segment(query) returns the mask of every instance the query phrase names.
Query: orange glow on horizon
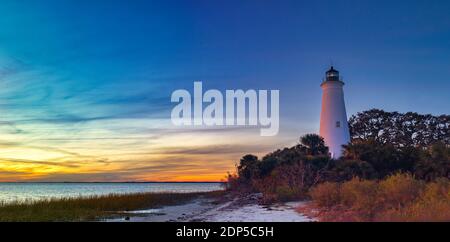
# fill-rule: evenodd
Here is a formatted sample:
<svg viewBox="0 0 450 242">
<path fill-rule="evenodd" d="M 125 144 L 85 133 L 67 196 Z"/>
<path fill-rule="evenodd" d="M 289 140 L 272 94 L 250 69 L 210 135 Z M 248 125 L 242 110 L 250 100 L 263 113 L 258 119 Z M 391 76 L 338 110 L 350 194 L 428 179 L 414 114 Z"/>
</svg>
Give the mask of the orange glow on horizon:
<svg viewBox="0 0 450 242">
<path fill-rule="evenodd" d="M 253 130 L 242 130 L 238 129 L 222 130 L 179 130 L 174 133 L 172 128 L 164 126 L 155 121 L 145 119 L 139 120 L 98 120 L 85 123 L 78 133 L 72 135 L 63 125 L 55 124 L 36 124 L 26 129 L 31 130 L 57 130 L 37 137 L 30 138 L 27 133 L 20 133 L 12 135 L 1 135 L 0 140 L 0 182 L 152 182 L 219 182 L 225 180 L 228 172 L 234 173 L 236 164 L 243 155 L 250 153 L 257 155 L 262 155 L 294 139 L 283 140 L 279 137 L 262 138 Z M 115 133 L 116 126 L 124 126 L 128 129 L 145 129 L 152 126 L 154 121 L 157 125 L 158 133 L 121 136 Z"/>
</svg>

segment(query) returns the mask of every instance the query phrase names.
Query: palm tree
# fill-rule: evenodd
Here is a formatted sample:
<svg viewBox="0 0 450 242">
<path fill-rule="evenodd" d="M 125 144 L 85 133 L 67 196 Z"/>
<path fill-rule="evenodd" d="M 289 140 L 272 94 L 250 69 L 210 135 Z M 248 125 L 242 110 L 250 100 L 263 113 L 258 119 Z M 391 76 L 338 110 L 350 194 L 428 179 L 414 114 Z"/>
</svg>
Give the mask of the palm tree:
<svg viewBox="0 0 450 242">
<path fill-rule="evenodd" d="M 316 134 L 308 134 L 301 137 L 300 140 L 301 145 L 302 145 L 307 148 L 307 151 L 309 155 L 329 154 L 328 153 L 328 147 L 325 146 L 325 143 L 323 138 Z"/>
</svg>

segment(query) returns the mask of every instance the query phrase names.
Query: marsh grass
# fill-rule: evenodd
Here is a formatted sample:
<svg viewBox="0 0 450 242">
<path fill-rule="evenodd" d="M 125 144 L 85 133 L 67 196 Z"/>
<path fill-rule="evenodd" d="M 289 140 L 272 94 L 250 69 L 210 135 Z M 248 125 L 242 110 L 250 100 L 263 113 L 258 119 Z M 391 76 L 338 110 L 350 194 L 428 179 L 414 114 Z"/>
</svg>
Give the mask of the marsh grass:
<svg viewBox="0 0 450 242">
<path fill-rule="evenodd" d="M 126 211 L 156 208 L 168 205 L 175 205 L 184 203 L 199 197 L 219 197 L 224 192 L 220 191 L 213 192 L 193 193 L 147 193 L 125 194 L 114 194 L 98 196 L 50 199 L 35 201 L 18 201 L 10 203 L 0 203 L 0 221 L 21 222 L 25 221 L 30 222 L 69 221 L 92 221 L 115 216 Z"/>
</svg>

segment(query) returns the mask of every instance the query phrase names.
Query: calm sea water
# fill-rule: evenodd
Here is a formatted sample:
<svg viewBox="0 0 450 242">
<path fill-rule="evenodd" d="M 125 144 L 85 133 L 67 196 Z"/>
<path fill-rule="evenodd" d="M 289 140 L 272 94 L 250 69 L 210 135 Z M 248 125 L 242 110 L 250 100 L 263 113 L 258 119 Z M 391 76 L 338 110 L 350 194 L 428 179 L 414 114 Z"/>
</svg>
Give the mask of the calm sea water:
<svg viewBox="0 0 450 242">
<path fill-rule="evenodd" d="M 114 194 L 121 194 L 145 192 L 174 192 L 178 193 L 199 192 L 204 192 L 224 189 L 220 183 L 0 183 L 0 202 L 4 202 L 8 203 L 14 201 L 39 200 L 49 198 L 75 197 L 82 196 Z"/>
</svg>

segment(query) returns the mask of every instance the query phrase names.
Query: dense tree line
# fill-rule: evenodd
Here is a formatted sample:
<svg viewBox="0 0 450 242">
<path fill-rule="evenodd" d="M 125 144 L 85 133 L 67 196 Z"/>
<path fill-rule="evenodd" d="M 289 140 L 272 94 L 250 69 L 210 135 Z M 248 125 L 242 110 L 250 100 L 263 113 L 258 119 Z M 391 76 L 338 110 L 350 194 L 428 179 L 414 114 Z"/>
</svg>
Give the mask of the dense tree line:
<svg viewBox="0 0 450 242">
<path fill-rule="evenodd" d="M 419 146 L 426 147 L 437 142 L 442 142 L 447 145 L 450 145 L 450 115 L 433 116 L 429 114 L 423 115 L 411 112 L 406 113 L 392 112 L 388 112 L 377 109 L 373 109 L 367 111 L 361 112 L 353 116 L 349 119 L 349 123 L 352 140 L 373 140 L 382 144 L 390 144 L 396 146 Z"/>
<path fill-rule="evenodd" d="M 391 113 L 375 109 L 360 113 L 350 118 L 352 142 L 344 147 L 344 156 L 337 160 L 331 159 L 322 137 L 314 134 L 309 134 L 301 137 L 298 144 L 292 147 L 278 150 L 268 154 L 260 159 L 253 155 L 247 155 L 242 158 L 237 166 L 237 174 L 229 176 L 229 188 L 240 189 L 244 187 L 253 191 L 262 192 L 267 200 L 287 200 L 304 196 L 310 187 L 326 181 L 341 182 L 357 177 L 367 179 L 382 179 L 390 175 L 402 172 L 413 174 L 416 178 L 430 181 L 442 177 L 450 178 L 449 116 L 444 115 L 437 117 L 412 113 L 401 114 L 395 112 Z"/>
<path fill-rule="evenodd" d="M 256 192 L 262 192 L 267 201 L 279 200 L 287 200 L 300 197 L 304 195 L 310 187 L 322 182 L 330 168 L 332 161 L 328 154 L 328 149 L 325 145 L 323 139 L 317 135 L 313 134 L 309 134 L 301 138 L 299 144 L 289 148 L 280 149 L 266 155 L 260 159 L 256 156 L 250 154 L 242 157 L 237 166 L 237 175 L 229 175 L 227 184 L 230 189 L 235 190 Z"/>
</svg>

